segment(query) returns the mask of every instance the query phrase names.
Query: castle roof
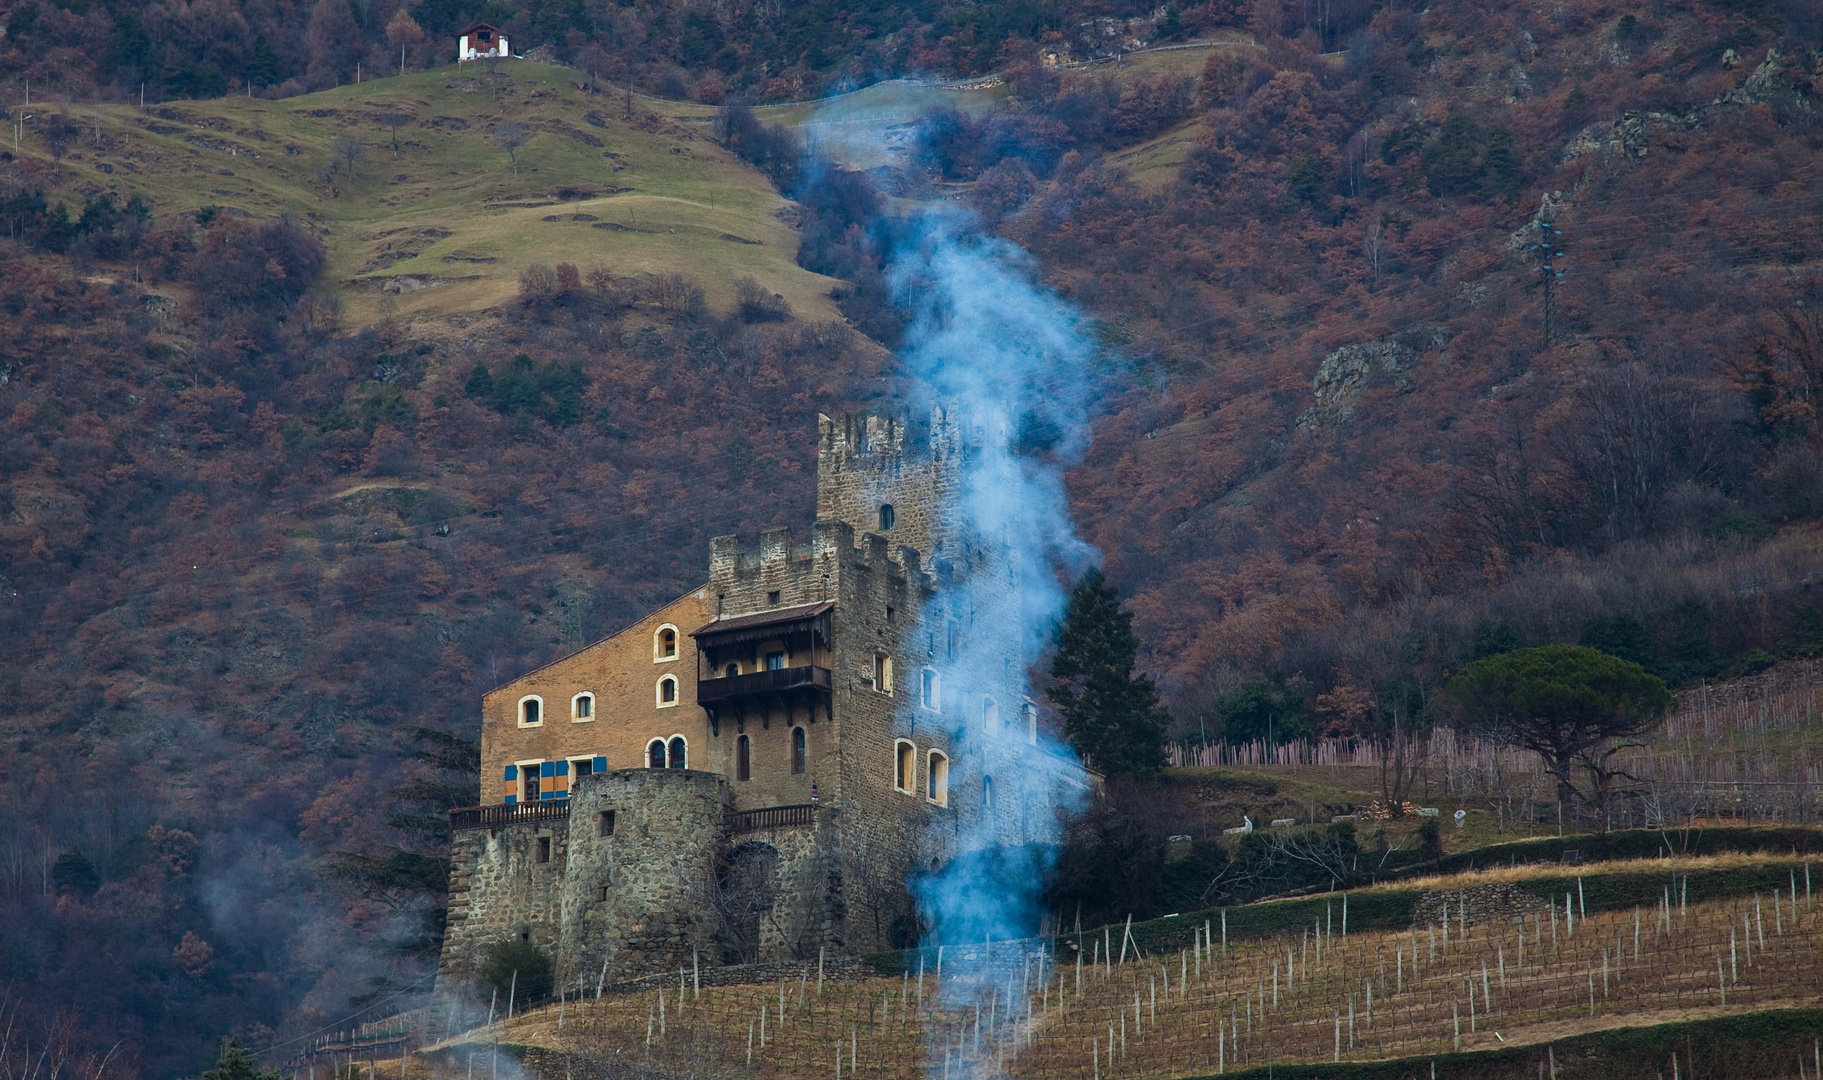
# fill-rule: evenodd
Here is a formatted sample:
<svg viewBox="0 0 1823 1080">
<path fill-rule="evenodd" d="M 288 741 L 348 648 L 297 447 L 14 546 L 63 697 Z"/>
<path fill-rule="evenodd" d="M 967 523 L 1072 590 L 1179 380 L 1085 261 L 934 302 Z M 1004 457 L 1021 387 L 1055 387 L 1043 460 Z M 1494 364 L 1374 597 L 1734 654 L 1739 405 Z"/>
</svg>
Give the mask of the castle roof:
<svg viewBox="0 0 1823 1080">
<path fill-rule="evenodd" d="M 699 638 L 711 635 L 726 643 L 771 635 L 780 626 L 808 621 L 824 614 L 835 607 L 833 600 L 817 603 L 777 609 L 737 617 L 718 619 L 692 632 L 691 636 Z"/>
</svg>

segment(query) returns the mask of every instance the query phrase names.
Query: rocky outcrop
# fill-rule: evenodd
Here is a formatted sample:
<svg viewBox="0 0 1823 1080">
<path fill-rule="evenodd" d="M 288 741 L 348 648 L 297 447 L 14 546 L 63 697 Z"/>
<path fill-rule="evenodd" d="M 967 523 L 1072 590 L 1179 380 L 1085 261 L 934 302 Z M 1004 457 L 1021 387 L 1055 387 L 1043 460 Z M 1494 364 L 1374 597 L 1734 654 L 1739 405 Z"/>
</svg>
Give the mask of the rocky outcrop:
<svg viewBox="0 0 1823 1080">
<path fill-rule="evenodd" d="M 1740 85 L 1683 114 L 1656 112 L 1627 112 L 1617 119 L 1600 121 L 1587 125 L 1570 139 L 1559 159 L 1559 165 L 1590 155 L 1604 155 L 1609 161 L 1645 157 L 1650 149 L 1650 132 L 1653 127 L 1690 129 L 1701 124 L 1710 110 L 1722 106 L 1768 103 L 1776 95 L 1797 87 L 1793 74 L 1796 60 L 1770 47 L 1764 58 Z M 1809 56 L 1809 69 L 1814 74 L 1823 58 L 1823 49 Z M 1801 100 L 1801 104 L 1808 108 L 1808 100 Z"/>
<path fill-rule="evenodd" d="M 1411 373 L 1422 350 L 1441 346 L 1443 339 L 1440 331 L 1432 329 L 1340 347 L 1326 356 L 1319 365 L 1312 382 L 1314 404 L 1297 419 L 1297 427 L 1308 431 L 1346 421 L 1353 415 L 1354 401 L 1361 391 L 1378 381 L 1388 381 L 1399 394 L 1412 389 Z"/>
</svg>

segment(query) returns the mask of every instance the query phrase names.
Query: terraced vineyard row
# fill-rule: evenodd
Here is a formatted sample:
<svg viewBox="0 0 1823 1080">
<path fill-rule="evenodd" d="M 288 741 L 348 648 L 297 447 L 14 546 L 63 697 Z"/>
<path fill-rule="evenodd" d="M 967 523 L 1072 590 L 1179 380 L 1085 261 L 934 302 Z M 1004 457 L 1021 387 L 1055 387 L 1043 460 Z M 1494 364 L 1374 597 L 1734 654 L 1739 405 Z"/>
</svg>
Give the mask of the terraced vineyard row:
<svg viewBox="0 0 1823 1080">
<path fill-rule="evenodd" d="M 1029 954 L 982 969 L 964 948 L 951 950 L 951 970 L 819 985 L 814 969 L 771 987 L 694 988 L 687 974 L 666 991 L 565 1003 L 470 1036 L 471 1048 L 489 1039 L 540 1046 L 577 1059 L 628 1056 L 667 1070 L 749 1071 L 760 1076 L 1123 1078 L 1219 1074 L 1250 1065 L 1373 1060 L 1499 1046 L 1543 1025 L 1609 1026 L 1622 1018 L 1675 1010 L 1747 1011 L 1815 1000 L 1823 986 L 1823 929 L 1804 883 L 1795 874 L 1785 890 L 1687 905 L 1667 886 L 1658 906 L 1584 915 L 1573 893 L 1524 919 L 1469 923 L 1459 912 L 1427 929 L 1347 934 L 1342 901 L 1301 934 L 1223 946 L 1218 927 L 1197 928 L 1194 947 L 1168 956 L 1140 956 L 1117 929 L 1083 940 L 1081 955 Z"/>
</svg>

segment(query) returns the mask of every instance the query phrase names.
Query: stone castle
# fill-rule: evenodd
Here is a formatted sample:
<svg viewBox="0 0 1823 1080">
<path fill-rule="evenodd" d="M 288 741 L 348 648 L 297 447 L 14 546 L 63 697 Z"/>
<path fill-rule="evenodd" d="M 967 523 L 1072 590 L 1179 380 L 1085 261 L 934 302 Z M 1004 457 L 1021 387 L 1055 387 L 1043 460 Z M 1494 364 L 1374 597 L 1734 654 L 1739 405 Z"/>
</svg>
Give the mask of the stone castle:
<svg viewBox="0 0 1823 1080">
<path fill-rule="evenodd" d="M 452 812 L 454 848 L 439 994 L 458 992 L 492 942 L 520 938 L 548 950 L 560 985 L 621 981 L 682 966 L 788 960 L 912 944 L 921 932 L 905 885 L 912 876 L 941 869 L 962 844 L 1020 843 L 1049 833 L 1053 788 L 1088 788 L 1091 774 L 1042 748 L 1035 704 L 1023 696 L 1018 548 L 1009 536 L 979 537 L 952 510 L 970 464 L 969 439 L 955 417 L 936 409 L 926 426 L 878 416 L 818 417 L 817 518 L 806 541 L 786 529 L 712 540 L 707 582 L 614 635 L 492 690 L 482 701 L 480 806 Z"/>
</svg>

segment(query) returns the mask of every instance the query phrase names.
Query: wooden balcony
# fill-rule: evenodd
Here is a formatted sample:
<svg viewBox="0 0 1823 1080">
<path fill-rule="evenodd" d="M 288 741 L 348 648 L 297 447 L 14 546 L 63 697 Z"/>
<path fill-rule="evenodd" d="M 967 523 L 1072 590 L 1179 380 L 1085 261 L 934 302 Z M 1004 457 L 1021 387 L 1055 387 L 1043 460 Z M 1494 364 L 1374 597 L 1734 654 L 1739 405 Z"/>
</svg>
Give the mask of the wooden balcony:
<svg viewBox="0 0 1823 1080">
<path fill-rule="evenodd" d="M 832 681 L 830 668 L 800 666 L 760 671 L 740 675 L 700 680 L 697 685 L 698 704 L 708 709 L 713 709 L 797 694 L 818 694 L 826 696 L 831 693 Z"/>
<path fill-rule="evenodd" d="M 730 813 L 726 814 L 726 823 L 730 833 L 739 834 L 763 829 L 814 824 L 816 804 L 797 804 Z"/>
<path fill-rule="evenodd" d="M 528 823 L 561 821 L 567 819 L 571 809 L 567 799 L 510 805 L 495 805 L 453 809 L 449 811 L 451 831 L 469 829 L 492 828 Z"/>
</svg>

